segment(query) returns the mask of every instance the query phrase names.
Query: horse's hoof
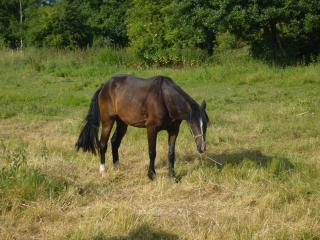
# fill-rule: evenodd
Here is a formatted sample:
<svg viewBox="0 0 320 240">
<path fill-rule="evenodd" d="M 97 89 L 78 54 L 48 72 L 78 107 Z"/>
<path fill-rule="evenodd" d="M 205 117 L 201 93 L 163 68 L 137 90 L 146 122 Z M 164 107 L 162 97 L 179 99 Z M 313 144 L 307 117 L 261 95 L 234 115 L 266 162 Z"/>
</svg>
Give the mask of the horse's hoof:
<svg viewBox="0 0 320 240">
<path fill-rule="evenodd" d="M 117 162 L 113 163 L 113 166 L 115 170 L 119 170 L 120 168 L 120 164 L 118 160 Z"/>
<path fill-rule="evenodd" d="M 105 173 L 105 164 L 100 164 L 99 171 L 101 176 L 103 177 Z"/>
<path fill-rule="evenodd" d="M 156 173 L 151 171 L 148 171 L 148 176 L 150 180 L 155 180 L 156 176 Z"/>
<path fill-rule="evenodd" d="M 174 171 L 171 172 L 170 170 L 168 175 L 170 176 L 168 177 L 175 177 L 175 175 Z"/>
</svg>

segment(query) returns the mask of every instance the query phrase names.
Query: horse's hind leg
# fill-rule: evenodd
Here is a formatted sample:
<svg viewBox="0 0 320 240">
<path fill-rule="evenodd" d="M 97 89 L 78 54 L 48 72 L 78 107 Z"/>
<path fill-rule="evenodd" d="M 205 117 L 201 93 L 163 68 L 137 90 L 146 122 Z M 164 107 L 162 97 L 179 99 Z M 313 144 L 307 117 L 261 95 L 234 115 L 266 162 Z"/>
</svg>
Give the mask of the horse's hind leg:
<svg viewBox="0 0 320 240">
<path fill-rule="evenodd" d="M 112 137 L 111 142 L 112 146 L 112 150 L 113 162 L 114 166 L 117 166 L 119 163 L 119 157 L 118 150 L 122 140 L 127 130 L 127 124 L 120 120 L 117 120 L 117 126 L 115 131 Z"/>
<path fill-rule="evenodd" d="M 108 138 L 109 140 L 110 133 L 113 126 L 114 120 L 112 119 L 108 119 L 103 121 L 102 120 L 102 125 L 100 141 L 100 170 L 99 168 L 101 176 L 104 173 L 105 169 L 105 154 L 107 150 Z"/>
<path fill-rule="evenodd" d="M 148 171 L 148 176 L 151 180 L 155 179 L 156 175 L 155 167 L 156 149 L 157 133 L 158 133 L 156 129 L 152 127 L 148 127 L 150 128 L 147 128 L 148 141 L 149 153 L 149 157 L 150 161 Z"/>
</svg>

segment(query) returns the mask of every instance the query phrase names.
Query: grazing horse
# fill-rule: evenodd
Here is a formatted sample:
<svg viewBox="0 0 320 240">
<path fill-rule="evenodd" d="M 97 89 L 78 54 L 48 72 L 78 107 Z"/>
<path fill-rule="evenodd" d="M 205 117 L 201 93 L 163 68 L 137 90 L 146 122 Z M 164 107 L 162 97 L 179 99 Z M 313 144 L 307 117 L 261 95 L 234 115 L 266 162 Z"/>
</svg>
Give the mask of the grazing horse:
<svg viewBox="0 0 320 240">
<path fill-rule="evenodd" d="M 159 131 L 164 130 L 168 131 L 168 140 L 169 148 L 168 152 L 169 170 L 169 176 L 174 176 L 175 144 L 181 122 L 186 120 L 191 130 L 199 153 L 205 152 L 205 140 L 208 118 L 205 110 L 206 106 L 205 100 L 200 106 L 186 93 L 168 77 L 162 76 L 158 76 L 148 79 L 143 79 L 128 75 L 116 75 L 100 87 L 94 94 L 85 122 L 75 146 L 78 151 L 81 148 L 94 154 L 99 150 L 100 158 L 100 173 L 103 174 L 105 170 L 105 156 L 108 141 L 114 122 L 116 122 L 116 129 L 111 139 L 113 162 L 114 166 L 119 163 L 118 149 L 123 138 L 127 130 L 128 125 L 140 128 L 146 128 L 147 132 L 149 155 L 150 161 L 148 171 L 148 177 L 153 180 L 156 175 L 155 169 L 156 145 L 157 135 Z M 100 142 L 98 136 L 100 121 L 102 125 Z"/>
</svg>

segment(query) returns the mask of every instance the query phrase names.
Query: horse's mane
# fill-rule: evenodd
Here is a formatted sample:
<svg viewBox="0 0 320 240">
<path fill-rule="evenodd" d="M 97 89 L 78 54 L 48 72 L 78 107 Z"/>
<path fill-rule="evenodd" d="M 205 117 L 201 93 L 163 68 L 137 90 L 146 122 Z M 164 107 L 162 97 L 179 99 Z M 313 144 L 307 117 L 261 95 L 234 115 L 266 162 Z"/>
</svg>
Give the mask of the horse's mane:
<svg viewBox="0 0 320 240">
<path fill-rule="evenodd" d="M 162 97 L 165 104 L 170 114 L 170 106 L 169 106 L 163 93 L 164 89 L 163 90 L 164 86 L 170 87 L 175 91 L 171 91 L 172 94 L 177 94 L 179 97 L 174 101 L 179 101 L 181 98 L 181 101 L 185 101 L 188 105 L 190 109 L 186 109 L 184 110 L 189 110 L 188 115 L 190 117 L 188 117 L 183 120 L 190 120 L 191 115 L 197 114 L 196 115 L 200 114 L 199 111 L 200 107 L 197 102 L 193 99 L 183 90 L 170 78 L 165 76 L 158 76 L 154 78 L 154 80 L 155 84 L 161 92 Z M 174 103 L 177 104 L 177 102 Z"/>
</svg>

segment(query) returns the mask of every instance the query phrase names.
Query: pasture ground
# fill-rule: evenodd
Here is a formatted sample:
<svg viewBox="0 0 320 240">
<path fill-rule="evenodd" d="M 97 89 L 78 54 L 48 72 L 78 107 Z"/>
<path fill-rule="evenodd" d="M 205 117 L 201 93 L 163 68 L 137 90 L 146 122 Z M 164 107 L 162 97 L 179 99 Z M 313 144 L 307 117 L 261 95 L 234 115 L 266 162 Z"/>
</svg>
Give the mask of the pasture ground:
<svg viewBox="0 0 320 240">
<path fill-rule="evenodd" d="M 219 55 L 213 63 L 198 66 L 171 68 L 128 66 L 123 57 L 110 50 L 69 52 L 52 50 L 29 50 L 23 53 L 1 50 L 0 57 L 0 239 L 215 239 L 320 239 L 320 64 L 282 68 L 265 65 L 250 58 L 245 49 Z M 207 153 L 205 157 L 197 154 L 193 140 L 184 122 L 177 143 L 176 173 L 180 179 L 179 183 L 167 177 L 167 133 L 161 133 L 158 140 L 158 152 L 156 161 L 157 179 L 149 182 L 146 169 L 148 162 L 146 134 L 144 129 L 129 128 L 120 148 L 120 169 L 116 170 L 112 168 L 109 148 L 107 155 L 107 171 L 103 179 L 98 174 L 98 157 L 74 151 L 74 145 L 94 90 L 114 73 L 127 73 L 145 77 L 161 74 L 170 76 L 198 102 L 205 98 L 211 123 L 207 133 Z"/>
</svg>

